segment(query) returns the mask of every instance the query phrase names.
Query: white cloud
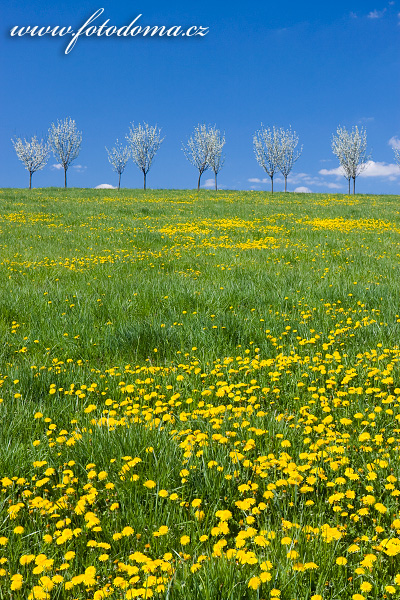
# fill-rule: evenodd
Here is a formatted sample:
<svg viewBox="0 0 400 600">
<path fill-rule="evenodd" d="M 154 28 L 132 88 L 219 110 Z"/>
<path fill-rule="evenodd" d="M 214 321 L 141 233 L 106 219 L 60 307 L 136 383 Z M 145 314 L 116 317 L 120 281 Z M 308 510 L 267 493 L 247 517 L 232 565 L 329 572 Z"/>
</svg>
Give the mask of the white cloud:
<svg viewBox="0 0 400 600">
<path fill-rule="evenodd" d="M 394 149 L 400 149 L 400 140 L 398 137 L 394 136 L 392 136 L 388 142 L 388 145 L 392 147 Z"/>
<path fill-rule="evenodd" d="M 63 168 L 63 166 L 61 164 L 57 163 L 52 165 L 51 164 L 51 168 L 55 170 L 62 170 Z"/>
<path fill-rule="evenodd" d="M 384 10 L 379 11 L 376 9 L 375 9 L 368 14 L 367 17 L 367 18 L 372 19 L 379 19 L 383 17 L 386 11 L 386 8 L 382 9 Z"/>
<path fill-rule="evenodd" d="M 74 169 L 78 172 L 80 173 L 84 172 L 87 168 L 88 167 L 79 164 L 78 165 L 74 165 L 73 168 Z"/>
<path fill-rule="evenodd" d="M 312 193 L 312 192 L 309 188 L 304 186 L 301 186 L 294 189 L 295 194 L 296 193 Z"/>
<path fill-rule="evenodd" d="M 117 187 L 104 183 L 106 184 L 101 184 L 95 187 L 94 189 L 117 189 Z"/>
<path fill-rule="evenodd" d="M 210 179 L 206 179 L 206 180 L 201 186 L 201 187 L 206 188 L 211 188 L 215 187 L 215 182 L 213 178 L 208 178 Z"/>
<path fill-rule="evenodd" d="M 208 189 L 215 189 L 215 179 L 213 178 L 208 178 L 210 179 L 206 179 L 204 183 L 200 186 L 203 188 Z M 218 190 L 226 189 L 227 186 L 219 183 L 218 181 Z"/>
<path fill-rule="evenodd" d="M 376 162 L 371 160 L 368 161 L 366 169 L 360 175 L 360 177 L 388 177 L 391 182 L 400 176 L 400 168 L 395 164 L 386 163 L 382 162 Z"/>
<path fill-rule="evenodd" d="M 267 178 L 260 179 L 258 178 L 250 178 L 249 177 L 248 182 L 253 183 L 266 183 L 268 181 Z"/>
<path fill-rule="evenodd" d="M 295 186 L 304 187 L 308 189 L 315 187 L 334 189 L 340 189 L 344 187 L 341 184 L 327 181 L 321 177 L 311 175 L 307 173 L 299 172 L 301 173 L 291 173 L 288 177 L 287 181 L 290 186 Z M 270 179 L 249 178 L 248 182 L 255 184 L 269 183 Z M 283 184 L 285 179 L 281 176 L 276 176 L 274 179 L 274 184 Z M 336 174 L 336 169 L 330 170 L 324 169 L 319 172 L 321 174 Z M 257 189 L 258 185 L 252 185 L 251 189 Z M 338 175 L 342 176 L 341 171 Z"/>
<path fill-rule="evenodd" d="M 288 176 L 288 183 L 295 185 L 298 184 L 307 184 L 307 186 L 327 187 L 333 189 L 340 189 L 342 186 L 335 183 L 327 182 L 323 179 L 319 177 L 313 176 L 306 173 L 295 173 Z M 284 181 L 282 177 L 280 181 Z M 324 168 L 322 171 L 326 171 Z M 322 174 L 321 171 L 318 173 Z"/>
<path fill-rule="evenodd" d="M 323 184 L 330 189 L 341 189 L 343 186 L 336 183 L 330 182 Z"/>
<path fill-rule="evenodd" d="M 364 178 L 371 177 L 378 177 L 387 178 L 391 181 L 395 181 L 397 177 L 400 177 L 400 168 L 395 164 L 388 163 L 382 162 L 377 162 L 369 160 L 365 169 L 359 176 Z M 338 167 L 334 169 L 323 169 L 319 171 L 319 174 L 326 176 L 326 175 L 330 176 L 331 175 L 338 177 L 345 176 L 341 167 Z"/>
<path fill-rule="evenodd" d="M 339 166 L 339 167 L 331 169 L 321 169 L 319 172 L 319 174 L 324 176 L 328 175 L 334 175 L 340 177 L 344 176 L 344 172 L 342 168 L 342 167 Z"/>
</svg>

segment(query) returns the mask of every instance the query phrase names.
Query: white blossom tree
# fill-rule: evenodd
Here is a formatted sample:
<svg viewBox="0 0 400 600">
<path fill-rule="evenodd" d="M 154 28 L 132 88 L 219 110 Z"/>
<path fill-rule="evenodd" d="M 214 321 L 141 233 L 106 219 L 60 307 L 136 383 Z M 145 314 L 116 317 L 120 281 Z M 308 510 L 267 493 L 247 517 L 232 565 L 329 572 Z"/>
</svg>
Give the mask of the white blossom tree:
<svg viewBox="0 0 400 600">
<path fill-rule="evenodd" d="M 29 190 L 32 186 L 32 174 L 37 171 L 43 169 L 47 163 L 49 156 L 49 148 L 47 143 L 43 140 L 38 140 L 35 135 L 29 142 L 24 137 L 24 141 L 21 138 L 11 139 L 18 158 L 25 166 L 25 167 L 29 172 Z"/>
<path fill-rule="evenodd" d="M 350 145 L 350 134 L 346 129 L 339 126 L 337 130 L 337 136 L 333 135 L 332 140 L 332 150 L 334 154 L 339 160 L 340 166 L 342 170 L 343 175 L 348 182 L 348 193 L 350 196 L 351 168 L 350 161 L 348 157 Z"/>
<path fill-rule="evenodd" d="M 161 138 L 161 129 L 156 126 L 151 126 L 146 123 L 136 126 L 132 123 L 126 138 L 130 146 L 130 155 L 133 161 L 143 173 L 144 183 L 143 189 L 146 190 L 146 184 L 147 174 L 151 166 L 155 156 L 164 139 L 165 138 Z"/>
<path fill-rule="evenodd" d="M 221 134 L 219 130 L 215 126 L 209 129 L 210 145 L 210 157 L 209 164 L 214 173 L 215 181 L 215 189 L 217 192 L 217 176 L 224 164 L 225 160 L 225 155 L 223 155 L 222 151 L 225 144 L 225 134 Z"/>
<path fill-rule="evenodd" d="M 337 135 L 333 135 L 332 142 L 332 151 L 338 159 L 344 175 L 348 182 L 350 195 L 350 180 L 353 179 L 353 194 L 355 194 L 355 184 L 357 176 L 364 171 L 371 157 L 367 152 L 367 136 L 366 131 L 362 126 L 360 131 L 356 125 L 350 132 L 344 127 L 339 126 L 337 130 Z"/>
<path fill-rule="evenodd" d="M 182 149 L 187 160 L 197 168 L 199 172 L 197 190 L 200 190 L 200 183 L 202 174 L 210 168 L 213 152 L 212 128 L 207 128 L 206 124 L 199 124 L 194 128 L 194 132 L 187 142 L 187 145 L 182 144 Z"/>
<path fill-rule="evenodd" d="M 110 150 L 106 149 L 108 155 L 108 159 L 113 169 L 119 176 L 118 181 L 118 190 L 120 190 L 121 175 L 123 172 L 130 157 L 130 151 L 128 147 L 122 145 L 117 139 L 115 146 Z"/>
<path fill-rule="evenodd" d="M 400 148 L 393 148 L 395 157 L 395 160 L 398 166 L 400 167 Z"/>
<path fill-rule="evenodd" d="M 261 129 L 255 132 L 253 139 L 253 147 L 256 159 L 259 164 L 269 176 L 271 180 L 271 191 L 273 194 L 273 179 L 275 174 L 279 169 L 281 151 L 282 151 L 280 140 L 279 131 L 275 126 L 271 129 L 266 127 L 265 129 L 261 123 Z"/>
<path fill-rule="evenodd" d="M 284 177 L 285 183 L 285 193 L 287 190 L 287 179 L 295 163 L 301 155 L 303 147 L 296 151 L 299 139 L 295 131 L 291 131 L 291 127 L 287 130 L 280 128 L 277 134 L 280 147 L 278 161 L 278 168 Z"/>
<path fill-rule="evenodd" d="M 82 133 L 77 130 L 75 121 L 70 118 L 67 118 L 61 121 L 57 121 L 57 124 L 52 123 L 49 132 L 49 145 L 55 157 L 63 167 L 64 171 L 64 187 L 67 188 L 67 170 L 72 163 L 79 155 L 82 139 Z"/>
</svg>

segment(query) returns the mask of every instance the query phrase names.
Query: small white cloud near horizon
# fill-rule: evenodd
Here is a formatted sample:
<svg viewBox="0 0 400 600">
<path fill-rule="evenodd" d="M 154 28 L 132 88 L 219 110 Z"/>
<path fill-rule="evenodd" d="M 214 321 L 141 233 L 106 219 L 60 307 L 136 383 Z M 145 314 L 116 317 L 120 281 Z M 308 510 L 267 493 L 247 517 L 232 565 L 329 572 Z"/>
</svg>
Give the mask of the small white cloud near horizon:
<svg viewBox="0 0 400 600">
<path fill-rule="evenodd" d="M 105 183 L 94 187 L 94 189 L 117 189 L 117 186 L 113 186 L 110 184 Z"/>
<path fill-rule="evenodd" d="M 314 176 L 307 173 L 299 172 L 301 173 L 291 173 L 288 177 L 287 181 L 289 185 L 309 188 L 309 186 L 332 189 L 341 189 L 343 185 L 325 180 L 320 177 Z M 248 178 L 247 181 L 253 184 L 270 184 L 270 179 L 268 178 L 261 179 L 257 178 Z M 278 175 L 274 179 L 274 184 L 284 184 L 284 178 Z M 257 189 L 257 185 L 252 185 L 251 189 Z M 327 171 L 325 168 L 323 171 Z"/>
<path fill-rule="evenodd" d="M 250 178 L 249 177 L 248 182 L 253 183 L 267 183 L 267 178 L 259 179 L 261 178 Z"/>
<path fill-rule="evenodd" d="M 296 193 L 312 193 L 312 190 L 307 187 L 303 186 L 301 186 L 294 189 L 295 194 Z"/>
<path fill-rule="evenodd" d="M 392 136 L 388 142 L 388 144 L 391 148 L 396 149 L 400 149 L 400 139 L 396 136 Z"/>
<path fill-rule="evenodd" d="M 201 188 L 210 189 L 214 189 L 215 187 L 215 179 L 213 178 L 209 178 L 205 180 L 205 181 L 201 186 Z M 226 185 L 220 184 L 217 180 L 217 184 L 218 190 L 226 189 Z"/>
<path fill-rule="evenodd" d="M 57 163 L 52 165 L 51 164 L 51 168 L 55 170 L 59 170 L 63 169 L 63 166 L 61 164 Z"/>
<path fill-rule="evenodd" d="M 211 188 L 215 187 L 215 182 L 213 178 L 208 178 L 210 179 L 206 179 L 204 183 L 200 186 L 202 187 L 205 188 Z"/>
<path fill-rule="evenodd" d="M 76 170 L 76 171 L 80 173 L 84 172 L 87 168 L 87 166 L 85 166 L 78 164 L 79 165 L 74 165 L 72 168 Z"/>
<path fill-rule="evenodd" d="M 342 168 L 342 167 L 339 166 L 339 167 L 331 169 L 323 169 L 319 170 L 319 174 L 324 176 L 329 175 L 333 175 L 342 177 L 343 175 L 344 177 L 344 172 Z"/>
<path fill-rule="evenodd" d="M 382 177 L 387 178 L 391 181 L 395 181 L 400 175 L 400 167 L 393 163 L 377 162 L 370 160 L 366 163 L 366 167 L 364 171 L 360 173 L 359 177 L 365 178 L 368 177 Z M 327 175 L 332 175 L 338 177 L 344 177 L 344 172 L 340 166 L 333 169 L 323 169 L 319 171 L 319 174 L 326 176 Z"/>
<path fill-rule="evenodd" d="M 372 19 L 379 19 L 383 17 L 386 12 L 387 9 L 385 7 L 384 9 L 380 11 L 376 9 L 375 9 L 368 14 L 367 17 L 367 18 Z"/>
</svg>

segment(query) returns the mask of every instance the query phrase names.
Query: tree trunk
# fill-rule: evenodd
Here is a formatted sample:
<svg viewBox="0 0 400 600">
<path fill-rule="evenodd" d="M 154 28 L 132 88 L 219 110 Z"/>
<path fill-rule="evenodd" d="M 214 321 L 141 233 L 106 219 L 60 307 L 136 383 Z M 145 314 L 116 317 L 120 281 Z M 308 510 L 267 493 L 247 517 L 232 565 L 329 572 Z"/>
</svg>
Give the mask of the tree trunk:
<svg viewBox="0 0 400 600">
<path fill-rule="evenodd" d="M 350 177 L 348 180 L 348 193 L 350 196 Z"/>
<path fill-rule="evenodd" d="M 143 172 L 144 178 L 144 185 L 143 189 L 146 190 L 146 174 L 147 173 Z"/>
<path fill-rule="evenodd" d="M 31 189 L 32 179 L 32 173 L 30 170 L 29 175 L 29 189 Z"/>
<path fill-rule="evenodd" d="M 68 168 L 64 167 L 64 187 L 67 188 L 67 169 Z"/>
<path fill-rule="evenodd" d="M 200 188 L 201 172 L 199 172 L 198 184 L 197 189 L 199 192 Z"/>
<path fill-rule="evenodd" d="M 215 191 L 217 191 L 217 174 L 215 171 Z"/>
<path fill-rule="evenodd" d="M 271 192 L 273 195 L 273 175 L 270 176 L 271 180 Z"/>
<path fill-rule="evenodd" d="M 355 195 L 355 185 L 356 179 L 357 178 L 353 177 L 353 195 Z"/>
<path fill-rule="evenodd" d="M 118 192 L 120 189 L 121 174 L 121 173 L 119 173 L 118 188 Z"/>
<path fill-rule="evenodd" d="M 285 194 L 287 191 L 287 177 L 285 174 Z"/>
</svg>

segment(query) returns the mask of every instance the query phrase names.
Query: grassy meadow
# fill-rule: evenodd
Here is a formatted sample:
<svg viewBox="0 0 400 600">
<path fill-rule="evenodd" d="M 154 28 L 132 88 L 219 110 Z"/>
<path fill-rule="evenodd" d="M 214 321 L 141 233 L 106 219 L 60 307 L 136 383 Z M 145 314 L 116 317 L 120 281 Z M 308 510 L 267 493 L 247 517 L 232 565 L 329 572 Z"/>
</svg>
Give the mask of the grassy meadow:
<svg viewBox="0 0 400 600">
<path fill-rule="evenodd" d="M 31 600 L 167 599 L 172 600 L 374 600 L 400 597 L 400 267 L 400 197 L 235 192 L 47 190 L 0 190 L 0 197 L 0 599 Z"/>
</svg>

